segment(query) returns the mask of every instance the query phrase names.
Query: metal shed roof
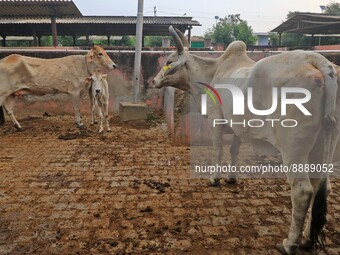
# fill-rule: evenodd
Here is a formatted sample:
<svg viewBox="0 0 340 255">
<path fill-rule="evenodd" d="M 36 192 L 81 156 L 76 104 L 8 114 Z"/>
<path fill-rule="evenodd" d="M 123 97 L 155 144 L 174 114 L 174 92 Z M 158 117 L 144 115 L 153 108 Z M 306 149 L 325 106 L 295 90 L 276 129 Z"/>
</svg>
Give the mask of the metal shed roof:
<svg viewBox="0 0 340 255">
<path fill-rule="evenodd" d="M 75 18 L 70 17 L 66 18 L 57 18 L 57 24 L 132 24 L 136 25 L 136 16 L 85 16 L 81 17 Z M 202 26 L 198 21 L 192 19 L 192 17 L 170 17 L 162 16 L 164 17 L 145 16 L 143 19 L 144 26 L 149 24 L 158 25 L 163 25 L 161 24 L 170 25 L 181 25 Z M 0 18 L 0 24 L 51 24 L 51 20 L 48 18 Z"/>
<path fill-rule="evenodd" d="M 72 0 L 0 0 L 0 18 L 9 17 L 48 17 L 52 16 L 61 17 L 69 16 L 78 17 L 83 16 Z"/>
<path fill-rule="evenodd" d="M 58 35 L 134 35 L 136 27 L 136 16 L 82 16 L 84 17 L 72 18 L 57 18 L 56 23 L 58 27 Z M 47 18 L 0 18 L 0 35 L 22 35 L 29 36 L 33 34 L 33 29 L 38 36 L 51 35 L 51 19 Z M 169 35 L 168 28 L 171 24 L 183 31 L 194 26 L 202 26 L 198 21 L 192 19 L 192 17 L 164 17 L 144 16 L 143 35 Z"/>
<path fill-rule="evenodd" d="M 321 34 L 335 34 L 340 32 L 340 16 L 336 16 L 317 13 L 296 12 L 290 19 L 288 19 L 280 25 L 272 30 L 272 32 L 283 33 L 287 32 L 292 33 L 298 33 Z"/>
</svg>

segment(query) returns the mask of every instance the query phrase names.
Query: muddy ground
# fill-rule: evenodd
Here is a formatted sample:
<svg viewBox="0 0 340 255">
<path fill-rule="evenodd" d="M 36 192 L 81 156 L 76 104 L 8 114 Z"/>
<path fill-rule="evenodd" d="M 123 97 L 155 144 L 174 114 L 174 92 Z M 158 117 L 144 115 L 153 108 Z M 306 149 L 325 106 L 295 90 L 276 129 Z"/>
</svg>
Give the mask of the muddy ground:
<svg viewBox="0 0 340 255">
<path fill-rule="evenodd" d="M 130 125 L 120 123 L 116 118 L 111 119 L 113 133 L 96 134 L 97 127 L 90 127 L 81 133 L 73 124 L 73 117 L 69 116 L 21 116 L 19 120 L 25 129 L 18 133 L 7 120 L 5 127 L 0 130 L 0 254 L 59 254 L 190 254 L 199 255 L 278 254 L 274 247 L 275 243 L 281 242 L 287 234 L 291 217 L 291 209 L 289 188 L 284 180 L 266 179 L 242 179 L 236 186 L 207 187 L 205 180 L 189 178 L 189 147 L 174 147 L 169 140 L 166 126 L 161 122 L 155 121 Z M 326 226 L 328 254 L 340 254 L 340 179 L 332 179 L 333 191 L 329 198 L 328 222 Z M 247 149 L 241 152 L 240 163 L 259 160 Z M 90 121 L 85 118 L 85 124 Z"/>
</svg>

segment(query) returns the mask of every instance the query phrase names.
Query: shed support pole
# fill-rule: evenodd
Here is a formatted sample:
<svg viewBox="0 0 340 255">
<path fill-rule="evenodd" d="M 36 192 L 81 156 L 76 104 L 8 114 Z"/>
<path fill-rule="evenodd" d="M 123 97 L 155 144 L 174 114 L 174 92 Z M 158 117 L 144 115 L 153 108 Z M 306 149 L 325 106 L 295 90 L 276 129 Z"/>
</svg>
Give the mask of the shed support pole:
<svg viewBox="0 0 340 255">
<path fill-rule="evenodd" d="M 189 47 L 191 47 L 191 31 L 192 27 L 190 27 L 192 26 L 188 27 L 188 37 Z"/>
<path fill-rule="evenodd" d="M 72 36 L 73 40 L 73 46 L 76 46 L 76 35 L 74 35 Z"/>
<path fill-rule="evenodd" d="M 110 37 L 112 36 L 108 35 L 107 38 L 107 45 L 110 46 Z"/>
<path fill-rule="evenodd" d="M 53 42 L 53 46 L 55 47 L 59 46 L 58 45 L 57 31 L 56 18 L 55 16 L 51 16 L 51 26 L 52 32 Z"/>
<path fill-rule="evenodd" d="M 281 47 L 282 45 L 282 33 L 279 33 L 279 41 L 278 46 Z"/>
<path fill-rule="evenodd" d="M 2 46 L 5 47 L 6 47 L 6 36 L 2 36 L 3 40 L 2 41 Z"/>
<path fill-rule="evenodd" d="M 89 46 L 90 44 L 90 42 L 89 35 L 86 35 L 86 46 Z"/>
<path fill-rule="evenodd" d="M 34 27 L 32 32 L 33 38 L 33 45 L 36 46 L 37 46 L 37 41 L 36 30 Z"/>
</svg>

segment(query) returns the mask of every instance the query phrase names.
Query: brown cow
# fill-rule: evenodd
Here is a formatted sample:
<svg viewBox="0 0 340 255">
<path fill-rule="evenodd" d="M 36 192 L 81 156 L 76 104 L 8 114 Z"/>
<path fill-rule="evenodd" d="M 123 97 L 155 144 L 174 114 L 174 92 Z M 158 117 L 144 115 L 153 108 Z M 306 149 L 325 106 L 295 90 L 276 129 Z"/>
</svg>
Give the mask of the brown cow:
<svg viewBox="0 0 340 255">
<path fill-rule="evenodd" d="M 0 61 L 0 107 L 2 106 L 13 122 L 16 128 L 21 129 L 21 126 L 16 119 L 13 113 L 13 108 L 15 101 L 15 97 L 27 94 L 35 95 L 58 94 L 68 94 L 72 96 L 75 113 L 75 120 L 78 127 L 83 127 L 83 123 L 81 122 L 79 104 L 81 91 L 85 90 L 84 78 L 92 74 L 97 69 L 112 70 L 116 68 L 116 64 L 112 61 L 103 48 L 99 46 L 93 46 L 91 50 L 85 55 L 74 55 L 61 58 L 49 59 L 34 58 L 15 54 L 6 57 Z M 2 109 L 0 109 L 0 122 L 3 122 L 1 116 Z"/>
</svg>

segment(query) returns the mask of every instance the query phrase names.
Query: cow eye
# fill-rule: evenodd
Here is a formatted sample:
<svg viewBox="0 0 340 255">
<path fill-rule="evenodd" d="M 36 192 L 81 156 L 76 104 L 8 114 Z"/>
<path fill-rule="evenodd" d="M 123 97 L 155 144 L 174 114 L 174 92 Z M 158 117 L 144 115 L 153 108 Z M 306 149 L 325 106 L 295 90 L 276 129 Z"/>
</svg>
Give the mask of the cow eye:
<svg viewBox="0 0 340 255">
<path fill-rule="evenodd" d="M 99 52 L 98 54 L 99 56 L 103 56 L 103 53 Z"/>
<path fill-rule="evenodd" d="M 166 65 L 168 65 L 172 64 L 172 61 L 170 60 L 169 59 L 166 63 Z"/>
</svg>

